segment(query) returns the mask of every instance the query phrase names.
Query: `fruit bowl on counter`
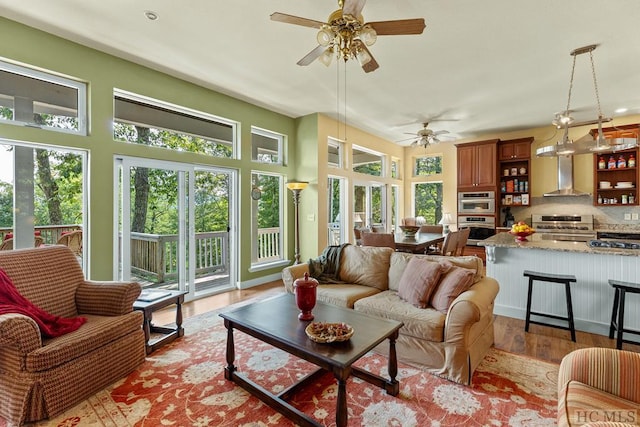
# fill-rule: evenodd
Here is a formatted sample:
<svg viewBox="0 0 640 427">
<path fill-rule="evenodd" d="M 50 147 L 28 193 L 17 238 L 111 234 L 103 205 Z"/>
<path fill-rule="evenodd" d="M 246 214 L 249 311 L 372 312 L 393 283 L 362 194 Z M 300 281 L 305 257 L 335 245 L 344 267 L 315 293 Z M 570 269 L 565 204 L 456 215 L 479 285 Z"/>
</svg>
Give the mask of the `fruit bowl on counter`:
<svg viewBox="0 0 640 427">
<path fill-rule="evenodd" d="M 528 241 L 527 237 L 535 233 L 535 229 L 534 229 L 525 223 L 521 221 L 512 226 L 509 234 L 516 236 L 515 240 L 521 242 Z"/>
</svg>

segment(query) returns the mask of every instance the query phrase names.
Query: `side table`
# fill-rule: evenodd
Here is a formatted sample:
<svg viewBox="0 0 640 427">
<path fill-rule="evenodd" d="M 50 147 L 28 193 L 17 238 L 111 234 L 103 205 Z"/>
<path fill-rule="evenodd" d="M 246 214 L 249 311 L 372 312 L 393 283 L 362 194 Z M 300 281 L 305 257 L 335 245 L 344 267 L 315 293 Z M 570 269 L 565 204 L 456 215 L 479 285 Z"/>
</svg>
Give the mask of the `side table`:
<svg viewBox="0 0 640 427">
<path fill-rule="evenodd" d="M 182 305 L 184 301 L 184 295 L 188 292 L 184 291 L 168 291 L 169 295 L 165 296 L 149 301 L 136 300 L 133 305 L 134 309 L 143 312 L 144 316 L 143 327 L 146 343 L 146 353 L 149 354 L 166 344 L 175 340 L 175 339 L 184 335 L 184 330 L 182 326 Z M 152 312 L 171 305 L 176 304 L 176 327 L 174 328 L 163 326 L 157 326 L 152 324 Z M 152 340 L 151 333 L 161 334 L 161 336 Z"/>
</svg>

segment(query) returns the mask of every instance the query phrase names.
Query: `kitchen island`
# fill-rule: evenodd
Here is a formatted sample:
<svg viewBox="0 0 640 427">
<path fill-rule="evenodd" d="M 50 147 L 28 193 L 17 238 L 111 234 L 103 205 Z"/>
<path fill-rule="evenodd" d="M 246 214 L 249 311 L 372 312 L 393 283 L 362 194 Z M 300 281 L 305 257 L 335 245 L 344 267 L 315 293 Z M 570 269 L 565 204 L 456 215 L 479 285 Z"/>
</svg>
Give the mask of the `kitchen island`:
<svg viewBox="0 0 640 427">
<path fill-rule="evenodd" d="M 523 275 L 524 269 L 553 274 L 570 274 L 576 276 L 577 282 L 571 288 L 576 329 L 608 336 L 614 292 L 608 283 L 609 279 L 640 283 L 640 250 L 607 248 L 590 248 L 586 242 L 558 241 L 546 238 L 542 232 L 529 236 L 525 242 L 517 242 L 514 236 L 507 233 L 499 233 L 477 244 L 485 247 L 487 261 L 486 265 L 487 275 L 496 279 L 500 285 L 500 290 L 495 301 L 494 313 L 510 317 L 524 319 L 526 312 L 527 288 L 528 281 Z M 566 317 L 566 305 L 563 287 L 548 283 L 535 283 L 533 291 L 532 310 Z M 625 311 L 625 328 L 640 330 L 640 295 L 628 295 Z M 627 335 L 629 339 L 637 340 L 637 336 Z"/>
</svg>

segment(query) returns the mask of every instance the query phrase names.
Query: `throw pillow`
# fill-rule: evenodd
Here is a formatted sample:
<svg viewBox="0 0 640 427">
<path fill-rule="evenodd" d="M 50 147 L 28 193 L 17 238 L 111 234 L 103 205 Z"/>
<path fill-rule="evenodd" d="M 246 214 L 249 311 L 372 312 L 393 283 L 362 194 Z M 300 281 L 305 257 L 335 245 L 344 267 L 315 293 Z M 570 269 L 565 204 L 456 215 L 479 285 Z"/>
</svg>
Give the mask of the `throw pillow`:
<svg viewBox="0 0 640 427">
<path fill-rule="evenodd" d="M 447 272 L 442 278 L 436 289 L 431 296 L 430 305 L 437 310 L 446 314 L 452 302 L 462 293 L 471 287 L 474 281 L 474 271 L 472 270 L 456 266 L 451 266 Z"/>
<path fill-rule="evenodd" d="M 400 279 L 398 286 L 398 297 L 419 308 L 426 308 L 432 293 L 436 287 L 442 274 L 443 266 L 436 262 L 427 261 L 418 257 L 412 257 L 407 264 L 406 268 Z"/>
</svg>

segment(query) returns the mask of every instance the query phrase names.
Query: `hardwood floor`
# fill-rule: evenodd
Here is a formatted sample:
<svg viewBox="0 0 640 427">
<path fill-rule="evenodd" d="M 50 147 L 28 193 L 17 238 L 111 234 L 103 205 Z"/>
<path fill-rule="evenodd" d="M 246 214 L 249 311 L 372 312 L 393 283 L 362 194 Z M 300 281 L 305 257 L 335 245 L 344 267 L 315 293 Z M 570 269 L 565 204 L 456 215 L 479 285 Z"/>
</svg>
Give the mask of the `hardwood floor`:
<svg viewBox="0 0 640 427">
<path fill-rule="evenodd" d="M 576 343 L 572 342 L 568 331 L 537 325 L 531 325 L 528 334 L 524 330 L 524 320 L 517 319 L 501 316 L 495 316 L 494 330 L 495 336 L 495 347 L 509 352 L 525 355 L 552 362 L 559 363 L 564 356 L 575 349 L 589 347 L 604 347 L 615 348 L 615 341 L 610 339 L 606 336 L 576 331 Z M 224 307 L 253 297 L 275 295 L 284 291 L 283 282 L 279 280 L 248 289 L 231 291 L 183 304 L 183 317 L 186 318 Z M 162 325 L 175 322 L 175 308 L 171 307 L 154 313 L 153 320 L 155 324 Z M 640 352 L 640 346 L 624 343 L 622 349 Z"/>
</svg>

